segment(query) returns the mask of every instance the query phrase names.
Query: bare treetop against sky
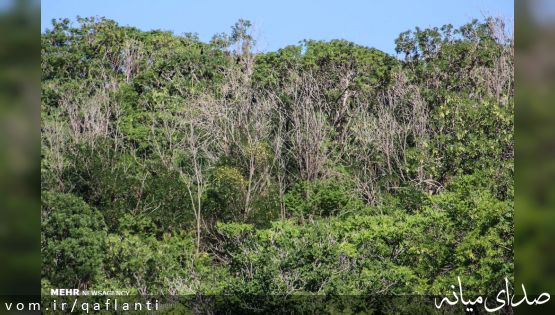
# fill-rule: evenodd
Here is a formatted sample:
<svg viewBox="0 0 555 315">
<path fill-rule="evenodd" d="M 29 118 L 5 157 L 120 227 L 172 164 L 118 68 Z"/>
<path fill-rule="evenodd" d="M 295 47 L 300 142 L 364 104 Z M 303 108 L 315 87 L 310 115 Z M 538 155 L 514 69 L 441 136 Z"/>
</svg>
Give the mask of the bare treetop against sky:
<svg viewBox="0 0 555 315">
<path fill-rule="evenodd" d="M 255 24 L 259 43 L 258 49 L 265 51 L 272 51 L 305 39 L 327 40 L 332 39 L 346 39 L 359 44 L 377 48 L 389 53 L 394 53 L 394 39 L 402 32 L 412 28 L 416 25 L 423 27 L 439 26 L 450 23 L 457 27 L 474 18 L 481 18 L 485 16 L 495 16 L 502 17 L 512 22 L 514 15 L 514 3 L 510 0 L 481 0 L 450 1 L 432 0 L 410 1 L 397 0 L 379 1 L 345 0 L 341 1 L 321 0 L 305 0 L 257 1 L 251 0 L 229 1 L 218 0 L 195 1 L 185 1 L 171 0 L 154 2 L 146 0 L 120 1 L 105 0 L 43 0 L 41 7 L 42 20 L 41 27 L 43 31 L 49 27 L 53 18 L 100 16 L 112 19 L 123 25 L 135 26 L 143 30 L 159 29 L 172 31 L 177 34 L 192 32 L 198 33 L 201 40 L 208 41 L 214 34 L 229 31 L 230 26 L 240 18 L 249 19 Z"/>
</svg>

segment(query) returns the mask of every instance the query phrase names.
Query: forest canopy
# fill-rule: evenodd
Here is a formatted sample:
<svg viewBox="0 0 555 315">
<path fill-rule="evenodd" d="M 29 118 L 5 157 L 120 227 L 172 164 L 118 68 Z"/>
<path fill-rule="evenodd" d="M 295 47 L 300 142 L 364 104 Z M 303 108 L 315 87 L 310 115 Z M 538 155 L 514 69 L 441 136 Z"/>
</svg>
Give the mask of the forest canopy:
<svg viewBox="0 0 555 315">
<path fill-rule="evenodd" d="M 50 29 L 41 34 L 42 50 L 41 164 L 43 288 L 128 289 L 134 294 L 351 294 L 441 294 L 460 276 L 469 292 L 486 294 L 513 274 L 514 157 L 513 122 L 514 107 L 513 40 L 500 19 L 475 20 L 459 28 L 448 25 L 404 32 L 395 40 L 397 57 L 344 40 L 319 41 L 309 40 L 271 52 L 257 52 L 250 21 L 239 20 L 228 33 L 217 34 L 206 44 L 194 34 L 177 35 L 162 30 L 143 31 L 102 18 L 55 19 Z"/>
</svg>

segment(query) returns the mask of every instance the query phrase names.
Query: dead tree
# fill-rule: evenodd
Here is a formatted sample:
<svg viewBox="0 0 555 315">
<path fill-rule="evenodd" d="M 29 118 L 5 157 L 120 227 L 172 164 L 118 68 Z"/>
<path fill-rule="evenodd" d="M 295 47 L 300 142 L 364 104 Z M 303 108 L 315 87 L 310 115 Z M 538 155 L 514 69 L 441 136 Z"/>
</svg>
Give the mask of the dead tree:
<svg viewBox="0 0 555 315">
<path fill-rule="evenodd" d="M 195 219 L 196 239 L 196 252 L 200 251 L 203 220 L 202 198 L 208 187 L 207 176 L 216 158 L 213 151 L 215 139 L 211 131 L 213 122 L 212 117 L 206 114 L 205 105 L 201 100 L 197 100 L 176 113 L 166 112 L 159 114 L 152 127 L 152 139 L 157 154 L 166 167 L 177 172 L 186 187 Z"/>
</svg>

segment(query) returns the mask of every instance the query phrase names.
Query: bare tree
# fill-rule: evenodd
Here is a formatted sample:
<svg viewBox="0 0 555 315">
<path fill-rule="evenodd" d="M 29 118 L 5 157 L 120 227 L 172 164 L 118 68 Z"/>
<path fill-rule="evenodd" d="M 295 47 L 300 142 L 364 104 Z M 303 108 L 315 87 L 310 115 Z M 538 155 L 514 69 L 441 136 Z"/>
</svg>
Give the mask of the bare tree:
<svg viewBox="0 0 555 315">
<path fill-rule="evenodd" d="M 499 51 L 493 60 L 493 66 L 480 66 L 473 69 L 470 74 L 472 78 L 476 81 L 478 85 L 483 87 L 487 96 L 491 96 L 495 98 L 498 104 L 503 105 L 507 105 L 510 100 L 514 97 L 514 38 L 507 31 L 505 20 L 501 18 L 488 18 L 487 23 L 491 35 L 499 45 Z"/>
<path fill-rule="evenodd" d="M 407 173 L 407 152 L 408 148 L 414 148 L 425 157 L 429 139 L 427 107 L 420 94 L 418 87 L 410 83 L 402 71 L 397 71 L 393 77 L 393 84 L 378 99 L 374 106 L 359 103 L 351 131 L 355 145 L 349 156 L 352 164 L 356 164 L 355 178 L 357 185 L 367 201 L 372 204 L 378 203 L 381 190 L 384 183 L 386 189 L 392 189 L 397 187 L 398 183 L 395 178 L 405 182 L 411 181 L 418 185 L 433 185 L 434 183 L 425 172 L 424 159 L 419 159 L 416 174 Z"/>
<path fill-rule="evenodd" d="M 207 114 L 202 100 L 198 100 L 177 113 L 164 112 L 160 114 L 152 127 L 152 139 L 158 155 L 166 167 L 177 172 L 186 187 L 195 219 L 196 233 L 196 252 L 200 252 L 202 227 L 202 198 L 207 189 L 207 175 L 217 156 L 213 153 L 213 144 L 214 138 L 211 130 L 213 123 L 212 117 Z"/>
<path fill-rule="evenodd" d="M 41 134 L 42 142 L 42 147 L 45 151 L 45 158 L 48 164 L 50 170 L 54 176 L 57 183 L 57 187 L 60 192 L 65 191 L 65 185 L 62 176 L 67 163 L 71 163 L 71 160 L 66 159 L 66 154 L 68 139 L 67 131 L 64 125 L 58 117 L 50 120 L 43 120 Z"/>
<path fill-rule="evenodd" d="M 138 72 L 141 61 L 144 55 L 144 44 L 140 41 L 133 39 L 127 39 L 124 43 L 122 51 L 122 56 L 121 69 L 125 77 L 125 82 L 129 83 Z"/>
<path fill-rule="evenodd" d="M 285 145 L 286 137 L 286 123 L 285 114 L 280 111 L 279 107 L 274 105 L 275 107 L 275 114 L 277 117 L 277 126 L 274 132 L 272 140 L 273 146 L 273 159 L 272 163 L 274 172 L 275 173 L 278 185 L 278 189 L 280 208 L 280 217 L 283 221 L 286 217 L 285 195 L 287 187 L 287 149 Z M 277 102 L 273 104 L 278 104 Z"/>
<path fill-rule="evenodd" d="M 313 181 L 323 175 L 324 167 L 329 158 L 329 151 L 326 146 L 330 131 L 331 131 L 324 112 L 324 98 L 323 91 L 319 89 L 315 78 L 310 74 L 305 74 L 299 75 L 292 73 L 292 79 L 290 84 L 285 87 L 285 91 L 291 99 L 290 109 L 287 112 L 287 118 L 291 125 L 290 143 L 291 141 L 290 153 L 295 160 L 302 180 L 307 181 Z"/>
<path fill-rule="evenodd" d="M 271 99 L 255 92 L 251 85 L 250 75 L 242 71 L 237 67 L 233 67 L 225 73 L 226 82 L 222 87 L 222 97 L 215 100 L 212 106 L 212 112 L 215 116 L 217 133 L 221 141 L 222 150 L 230 153 L 234 151 L 238 158 L 241 168 L 245 170 L 247 185 L 244 201 L 244 216 L 248 217 L 251 212 L 252 195 L 262 192 L 269 181 L 270 161 L 269 140 L 271 128 L 272 103 Z"/>
<path fill-rule="evenodd" d="M 251 207 L 253 195 L 261 193 L 267 186 L 269 182 L 271 149 L 269 140 L 272 127 L 271 121 L 273 108 L 272 99 L 262 92 L 257 91 L 252 84 L 252 71 L 254 64 L 254 55 L 252 51 L 255 41 L 252 35 L 251 25 L 249 21 L 241 20 L 233 27 L 231 42 L 234 46 L 233 50 L 237 61 L 224 70 L 224 80 L 218 97 L 213 97 L 210 103 L 211 113 L 215 120 L 214 132 L 218 137 L 221 150 L 227 154 L 237 155 L 240 167 L 244 170 L 247 184 L 244 200 L 243 214 L 246 219 L 252 211 Z"/>
</svg>

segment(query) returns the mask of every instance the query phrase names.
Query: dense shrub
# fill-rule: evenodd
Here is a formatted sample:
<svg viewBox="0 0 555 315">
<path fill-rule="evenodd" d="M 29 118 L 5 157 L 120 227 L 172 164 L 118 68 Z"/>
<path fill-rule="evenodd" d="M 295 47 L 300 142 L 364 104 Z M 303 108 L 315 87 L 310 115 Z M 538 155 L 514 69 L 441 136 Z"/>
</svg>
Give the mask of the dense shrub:
<svg viewBox="0 0 555 315">
<path fill-rule="evenodd" d="M 305 216 L 309 215 L 326 217 L 331 216 L 346 215 L 350 213 L 358 213 L 364 206 L 360 200 L 353 192 L 347 183 L 334 180 L 323 180 L 318 182 L 308 183 L 300 183 L 291 189 L 285 199 L 287 207 L 294 215 L 301 216 Z"/>
<path fill-rule="evenodd" d="M 74 195 L 43 192 L 42 197 L 42 225 L 41 232 L 42 272 L 54 287 L 65 288 L 77 287 L 84 288 L 94 285 L 104 274 L 103 263 L 106 253 L 106 228 L 102 215 L 95 209 L 86 204 L 82 199 Z"/>
</svg>

